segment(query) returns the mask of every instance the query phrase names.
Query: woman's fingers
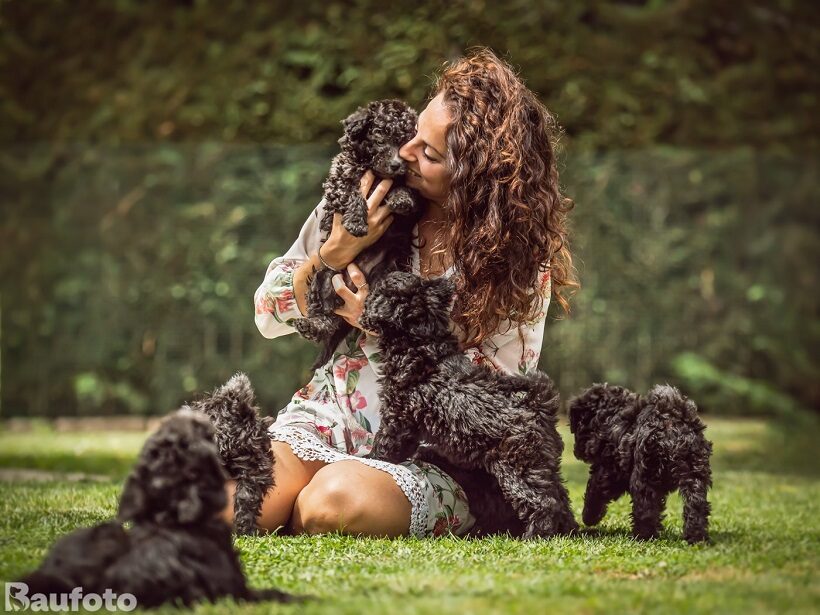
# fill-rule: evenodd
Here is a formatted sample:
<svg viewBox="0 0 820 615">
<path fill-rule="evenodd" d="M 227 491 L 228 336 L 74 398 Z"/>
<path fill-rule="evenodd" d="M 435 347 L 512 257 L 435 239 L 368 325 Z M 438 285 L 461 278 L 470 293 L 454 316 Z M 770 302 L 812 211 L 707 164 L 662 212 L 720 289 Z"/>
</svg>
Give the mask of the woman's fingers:
<svg viewBox="0 0 820 615">
<path fill-rule="evenodd" d="M 337 274 L 333 276 L 332 281 L 336 293 L 344 300 L 345 304 L 339 308 L 335 310 L 335 313 L 342 317 L 350 324 L 356 327 L 361 328 L 358 321 L 362 313 L 365 299 L 367 295 L 368 288 L 364 273 L 353 263 L 348 265 L 347 270 L 352 282 L 357 290 L 355 293 L 349 289 L 345 283 L 341 274 Z"/>
<path fill-rule="evenodd" d="M 375 223 L 377 227 L 379 235 L 380 236 L 383 234 L 393 221 L 394 215 L 392 212 L 388 212 L 385 216 L 381 218 Z"/>
<path fill-rule="evenodd" d="M 369 214 L 372 215 L 379 206 L 392 185 L 394 181 L 391 179 L 382 179 L 373 192 L 367 200 Z"/>
<path fill-rule="evenodd" d="M 360 190 L 363 197 L 367 199 L 368 194 L 371 187 L 375 179 L 375 175 L 371 170 L 367 170 L 361 179 L 360 184 Z"/>
<path fill-rule="evenodd" d="M 350 276 L 351 280 L 357 289 L 357 294 L 362 291 L 366 294 L 368 288 L 364 274 L 355 263 L 350 263 L 347 268 L 348 273 Z"/>
<path fill-rule="evenodd" d="M 339 296 L 344 300 L 346 305 L 344 307 L 349 303 L 357 300 L 356 296 L 346 285 L 341 274 L 337 274 L 332 277 L 332 282 L 334 289 Z"/>
</svg>

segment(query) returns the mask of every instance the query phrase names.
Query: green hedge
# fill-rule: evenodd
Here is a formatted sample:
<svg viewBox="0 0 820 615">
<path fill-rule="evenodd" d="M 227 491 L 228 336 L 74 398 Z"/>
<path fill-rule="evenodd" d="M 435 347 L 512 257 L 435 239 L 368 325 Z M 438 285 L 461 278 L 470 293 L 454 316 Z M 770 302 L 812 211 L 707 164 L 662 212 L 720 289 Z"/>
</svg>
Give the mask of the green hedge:
<svg viewBox="0 0 820 615">
<path fill-rule="evenodd" d="M 319 3 L 98 0 L 0 0 L 0 397 L 3 414 L 162 413 L 241 369 L 250 372 L 267 410 L 277 410 L 303 381 L 314 349 L 294 336 L 269 342 L 254 328 L 251 297 L 270 259 L 287 248 L 318 196 L 339 131 L 338 121 L 366 100 L 394 95 L 422 105 L 438 65 L 473 44 L 488 44 L 510 60 L 563 124 L 562 183 L 575 202 L 573 243 L 583 286 L 571 319 L 549 323 L 542 361 L 567 396 L 600 379 L 642 388 L 661 379 L 680 384 L 710 412 L 778 414 L 782 409 L 820 407 L 818 272 L 817 92 L 818 14 L 810 3 L 598 2 Z M 750 407 L 738 382 L 758 383 L 770 392 Z"/>
</svg>

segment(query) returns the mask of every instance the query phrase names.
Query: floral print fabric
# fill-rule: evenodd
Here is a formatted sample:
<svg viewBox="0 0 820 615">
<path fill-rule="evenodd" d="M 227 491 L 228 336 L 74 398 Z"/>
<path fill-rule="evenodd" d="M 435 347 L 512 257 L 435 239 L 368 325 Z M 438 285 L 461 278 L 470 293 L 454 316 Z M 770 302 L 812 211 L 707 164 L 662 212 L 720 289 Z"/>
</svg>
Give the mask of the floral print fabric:
<svg viewBox="0 0 820 615">
<path fill-rule="evenodd" d="M 379 351 L 377 341 L 356 328 L 338 347 L 327 364 L 317 369 L 310 381 L 295 393 L 286 407 L 281 410 L 272 428 L 310 423 L 322 440 L 322 444 L 354 458 L 368 457 L 372 450 L 374 436 L 380 425 L 379 402 Z M 317 250 L 322 240 L 319 224 L 325 202 L 321 202 L 305 222 L 296 241 L 286 254 L 273 260 L 268 267 L 263 281 L 254 295 L 255 322 L 262 335 L 270 339 L 295 332 L 291 321 L 302 317 L 295 299 L 293 287 L 293 272 Z M 504 322 L 499 332 L 477 347 L 468 349 L 465 353 L 471 361 L 511 373 L 526 373 L 537 368 L 543 336 L 544 322 L 551 292 L 549 269 L 545 267 L 536 290 L 543 299 L 541 314 L 535 321 L 516 327 Z M 465 532 L 471 524 L 465 493 L 451 478 L 433 466 L 419 462 L 407 463 L 407 467 L 427 483 L 429 514 L 428 531 L 430 535 L 446 531 Z M 418 250 L 413 250 L 413 273 L 419 274 Z M 452 275 L 452 268 L 443 275 Z"/>
</svg>

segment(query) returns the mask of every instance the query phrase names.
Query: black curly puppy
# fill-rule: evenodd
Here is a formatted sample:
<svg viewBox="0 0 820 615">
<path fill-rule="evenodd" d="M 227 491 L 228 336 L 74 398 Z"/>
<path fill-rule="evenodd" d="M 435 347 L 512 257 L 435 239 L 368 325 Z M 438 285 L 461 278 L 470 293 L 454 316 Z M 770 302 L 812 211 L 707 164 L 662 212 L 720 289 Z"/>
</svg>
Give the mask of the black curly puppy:
<svg viewBox="0 0 820 615">
<path fill-rule="evenodd" d="M 190 407 L 206 415 L 212 422 L 215 432 L 215 439 L 223 465 L 229 477 L 235 481 L 234 510 L 234 528 L 237 534 L 252 534 L 257 532 L 256 520 L 260 513 L 264 495 L 274 487 L 274 459 L 267 430 L 274 421 L 274 417 L 261 417 L 255 403 L 255 396 L 248 377 L 242 373 L 237 373 L 225 384 L 196 402 L 192 403 Z"/>
<path fill-rule="evenodd" d="M 455 466 L 467 470 L 482 470 L 492 476 L 524 527 L 523 537 L 545 536 L 568 533 L 578 529 L 560 472 L 560 458 L 564 446 L 556 428 L 559 395 L 548 375 L 539 372 L 522 376 L 496 372 L 485 366 L 474 365 L 460 350 L 457 338 L 450 332 L 449 317 L 454 288 L 446 277 L 427 281 L 406 272 L 393 272 L 373 286 L 366 300 L 360 323 L 365 329 L 378 334 L 382 354 L 381 425 L 376 437 L 376 455 L 393 462 L 409 459 L 422 441 Z"/>
<path fill-rule="evenodd" d="M 135 466 L 126 482 L 119 505 L 118 520 L 75 531 L 57 541 L 39 568 L 24 578 L 30 593 L 65 593 L 76 587 L 98 594 L 110 590 L 119 595 L 129 593 L 135 596 L 140 607 L 154 607 L 167 603 L 189 605 L 203 600 L 214 601 L 225 596 L 248 601 L 271 600 L 290 601 L 294 598 L 277 590 L 254 591 L 247 587 L 228 525 L 217 516 L 226 505 L 225 478 L 213 439 L 213 429 L 206 417 L 190 410 L 181 410 L 169 416 L 146 442 Z M 124 521 L 132 522 L 130 530 L 123 527 Z"/>
<path fill-rule="evenodd" d="M 398 215 L 378 241 L 358 255 L 355 261 L 371 285 L 389 271 L 408 269 L 411 257 L 411 232 L 422 212 L 422 200 L 416 192 L 403 184 L 403 177 L 407 171 L 407 164 L 398 154 L 400 148 L 416 134 L 417 113 L 401 100 L 379 100 L 359 109 L 343 121 L 345 133 L 339 141 L 342 151 L 333 159 L 329 175 L 323 184 L 325 205 L 320 227 L 325 240 L 332 230 L 334 214 L 341 214 L 343 227 L 354 236 L 364 236 L 368 232 L 366 199 L 360 193 L 360 180 L 369 168 L 378 178 L 391 178 L 396 180 L 381 203 Z M 314 369 L 326 363 L 339 343 L 351 330 L 351 326 L 333 311 L 344 304 L 333 288 L 332 279 L 336 272 L 325 267 L 315 273 L 309 282 L 307 318 L 294 320 L 294 326 L 303 337 L 323 345 L 314 365 Z"/>
<path fill-rule="evenodd" d="M 710 506 L 707 500 L 707 491 L 711 484 L 710 460 L 712 445 L 704 436 L 705 426 L 699 418 L 695 404 L 670 385 L 656 385 L 643 397 L 622 387 L 596 384 L 570 402 L 570 426 L 575 438 L 574 455 L 592 466 L 584 500 L 583 520 L 586 525 L 595 525 L 603 518 L 609 503 L 628 492 L 632 499 L 633 534 L 640 538 L 653 538 L 659 533 L 667 495 L 677 489 L 683 500 L 684 538 L 691 543 L 708 540 L 708 521 Z"/>
</svg>

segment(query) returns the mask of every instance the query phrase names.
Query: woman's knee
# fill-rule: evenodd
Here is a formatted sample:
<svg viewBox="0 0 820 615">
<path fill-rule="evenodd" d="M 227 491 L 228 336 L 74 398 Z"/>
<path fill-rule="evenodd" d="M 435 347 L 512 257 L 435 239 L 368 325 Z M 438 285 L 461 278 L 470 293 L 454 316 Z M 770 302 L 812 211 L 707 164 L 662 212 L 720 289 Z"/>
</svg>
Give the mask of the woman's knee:
<svg viewBox="0 0 820 615">
<path fill-rule="evenodd" d="M 313 534 L 341 531 L 346 533 L 379 536 L 399 536 L 407 533 L 409 527 L 410 511 L 409 501 L 390 475 L 386 472 L 365 466 L 356 461 L 343 461 L 326 466 L 319 471 L 296 498 L 291 519 L 291 526 L 294 532 L 302 532 Z"/>
<path fill-rule="evenodd" d="M 315 534 L 343 531 L 347 528 L 357 525 L 364 512 L 364 504 L 352 489 L 350 478 L 342 475 L 334 468 L 332 472 L 318 472 L 296 498 L 292 516 L 292 524 L 294 531 Z"/>
</svg>

